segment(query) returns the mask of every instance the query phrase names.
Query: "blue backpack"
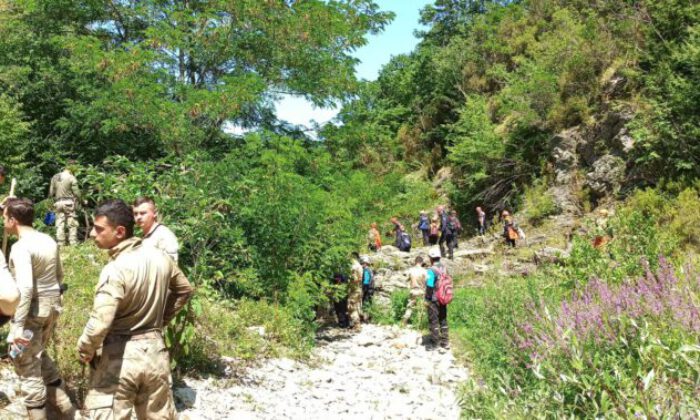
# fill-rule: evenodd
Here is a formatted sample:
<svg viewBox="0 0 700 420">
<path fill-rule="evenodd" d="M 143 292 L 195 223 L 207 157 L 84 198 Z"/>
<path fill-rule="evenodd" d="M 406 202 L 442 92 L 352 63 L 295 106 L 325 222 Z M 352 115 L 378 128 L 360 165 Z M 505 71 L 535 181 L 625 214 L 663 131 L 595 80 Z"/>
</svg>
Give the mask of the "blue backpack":
<svg viewBox="0 0 700 420">
<path fill-rule="evenodd" d="M 55 225 L 56 217 L 55 212 L 51 211 L 50 211 L 46 213 L 46 214 L 43 221 L 46 226 L 53 226 Z"/>
<path fill-rule="evenodd" d="M 418 227 L 419 230 L 426 230 L 430 229 L 430 222 L 427 216 L 421 216 L 419 220 Z"/>
</svg>

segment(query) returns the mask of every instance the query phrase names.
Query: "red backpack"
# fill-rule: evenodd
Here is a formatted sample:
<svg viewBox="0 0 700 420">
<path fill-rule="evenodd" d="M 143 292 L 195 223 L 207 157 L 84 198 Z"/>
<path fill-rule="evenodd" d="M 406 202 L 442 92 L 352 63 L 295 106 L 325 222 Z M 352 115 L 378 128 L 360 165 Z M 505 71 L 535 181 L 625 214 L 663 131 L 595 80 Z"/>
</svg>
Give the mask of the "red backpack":
<svg viewBox="0 0 700 420">
<path fill-rule="evenodd" d="M 436 297 L 439 304 L 445 306 L 451 302 L 453 298 L 453 282 L 452 278 L 444 267 L 434 267 L 439 276 L 438 279 L 438 283 L 437 287 L 435 291 Z"/>
</svg>

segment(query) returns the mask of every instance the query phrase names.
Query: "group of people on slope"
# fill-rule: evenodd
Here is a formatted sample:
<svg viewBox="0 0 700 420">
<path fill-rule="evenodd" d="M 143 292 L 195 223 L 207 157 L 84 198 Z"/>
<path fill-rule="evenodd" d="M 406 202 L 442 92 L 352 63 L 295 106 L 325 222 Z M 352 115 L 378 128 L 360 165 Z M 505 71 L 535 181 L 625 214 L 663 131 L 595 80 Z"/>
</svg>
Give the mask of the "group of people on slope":
<svg viewBox="0 0 700 420">
<path fill-rule="evenodd" d="M 439 347 L 447 349 L 449 345 L 449 333 L 447 321 L 447 304 L 439 301 L 436 291 L 441 282 L 449 282 L 450 286 L 452 281 L 446 268 L 441 261 L 441 254 L 439 249 L 431 248 L 428 253 L 427 261 L 421 256 L 416 257 L 414 266 L 409 271 L 409 278 L 411 289 L 411 293 L 403 319 L 406 324 L 421 300 L 425 303 L 430 327 L 430 340 L 427 347 L 431 349 Z M 359 327 L 362 322 L 368 320 L 366 313 L 368 307 L 371 303 L 374 290 L 374 275 L 369 256 L 354 253 L 351 269 L 351 275 L 349 281 L 342 273 L 336 273 L 333 280 L 336 285 L 347 287 L 347 293 L 341 293 L 342 297 L 334 300 L 334 306 L 339 326 L 345 328 Z"/>
<path fill-rule="evenodd" d="M 423 246 L 439 245 L 441 255 L 448 253 L 450 259 L 453 258 L 454 249 L 458 246 L 458 235 L 464 230 L 455 210 L 448 211 L 445 206 L 439 205 L 431 218 L 426 211 L 421 211 L 417 222 L 412 226 L 421 232 Z M 394 246 L 401 251 L 409 252 L 412 246 L 412 240 L 410 234 L 396 216 L 389 219 L 393 227 L 392 231 L 386 234 L 394 236 Z M 382 236 L 377 226 L 377 223 L 372 222 L 368 234 L 368 249 L 375 252 L 380 251 L 382 246 Z"/>
<path fill-rule="evenodd" d="M 447 210 L 445 206 L 439 205 L 430 218 L 427 211 L 421 211 L 417 222 L 412 226 L 421 233 L 422 241 L 424 246 L 439 245 L 441 255 L 447 255 L 451 260 L 454 255 L 454 249 L 458 247 L 458 237 L 463 232 L 463 228 L 455 210 Z M 507 246 L 515 247 L 517 239 L 524 239 L 524 233 L 508 210 L 503 210 L 500 216 L 503 224 L 503 236 Z M 393 229 L 386 236 L 394 235 L 394 246 L 401 251 L 409 252 L 412 246 L 412 242 L 410 234 L 396 216 L 390 219 Z M 376 253 L 382 249 L 382 236 L 376 222 L 371 222 L 368 234 L 368 249 Z M 479 235 L 485 235 L 487 227 L 486 213 L 480 206 L 475 208 L 477 225 L 477 231 Z"/>
<path fill-rule="evenodd" d="M 193 288 L 177 264 L 177 239 L 168 229 L 158 223 L 154 200 L 144 197 L 129 205 L 121 200 L 110 200 L 99 205 L 95 211 L 91 234 L 98 248 L 106 250 L 111 260 L 103 269 L 97 283 L 93 306 L 87 323 L 77 343 L 76 357 L 91 368 L 85 405 L 89 418 L 129 418 L 133 413 L 138 419 L 153 418 L 175 419 L 176 413 L 171 389 L 172 383 L 169 358 L 163 337 L 163 330 L 190 298 Z M 9 265 L 0 251 L 0 320 L 4 323 L 12 321 L 7 339 L 11 346 L 10 355 L 21 384 L 20 391 L 30 419 L 60 418 L 64 419 L 83 418 L 68 395 L 56 365 L 46 351 L 63 308 L 63 294 L 66 289 L 59 245 L 53 238 L 34 229 L 35 211 L 34 204 L 30 199 L 10 197 L 2 201 L 2 212 L 5 232 L 18 238 L 9 251 Z M 70 178 L 65 175 L 52 180 L 52 190 L 64 195 L 66 186 L 73 191 Z M 70 207 L 66 196 L 61 196 L 55 209 Z M 134 237 L 135 224 L 141 227 L 143 238 Z"/>
</svg>

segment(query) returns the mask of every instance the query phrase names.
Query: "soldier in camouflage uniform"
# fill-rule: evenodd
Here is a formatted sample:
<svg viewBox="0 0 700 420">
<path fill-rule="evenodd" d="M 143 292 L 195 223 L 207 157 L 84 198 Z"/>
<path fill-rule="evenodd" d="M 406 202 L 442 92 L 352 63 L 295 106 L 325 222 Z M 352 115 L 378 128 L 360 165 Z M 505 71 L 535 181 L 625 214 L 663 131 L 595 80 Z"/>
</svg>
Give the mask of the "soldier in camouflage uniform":
<svg viewBox="0 0 700 420">
<path fill-rule="evenodd" d="M 134 202 L 133 207 L 135 222 L 141 229 L 143 234 L 142 241 L 143 245 L 153 246 L 161 250 L 171 257 L 176 263 L 178 260 L 178 254 L 179 246 L 178 241 L 174 233 L 168 228 L 158 222 L 158 212 L 155 205 L 155 201 L 148 197 L 139 197 Z"/>
<path fill-rule="evenodd" d="M 56 239 L 61 246 L 66 245 L 66 238 L 65 234 L 66 226 L 68 227 L 68 240 L 71 245 L 76 245 L 78 242 L 77 234 L 79 225 L 77 218 L 77 212 L 79 203 L 80 193 L 77 180 L 67 166 L 63 171 L 55 175 L 51 180 L 49 192 L 49 196 L 54 199 L 54 208 L 56 215 Z"/>
<path fill-rule="evenodd" d="M 108 250 L 111 260 L 103 269 L 98 283 L 92 312 L 82 335 L 77 342 L 80 360 L 91 365 L 91 375 L 85 406 L 93 419 L 129 419 L 133 413 L 139 419 L 174 419 L 175 408 L 171 391 L 171 379 L 168 353 L 162 335 L 163 328 L 187 302 L 193 290 L 189 282 L 173 260 L 156 248 L 141 245 L 141 239 L 133 237 L 134 221 L 132 209 L 120 199 L 101 204 L 96 211 L 92 234 L 99 248 Z"/>
<path fill-rule="evenodd" d="M 359 262 L 359 254 L 353 252 L 353 260 L 351 268 L 351 273 L 350 280 L 348 284 L 348 310 L 350 321 L 352 326 L 359 327 L 362 319 L 362 299 L 361 286 L 363 270 L 362 266 Z"/>
<path fill-rule="evenodd" d="M 25 346 L 25 350 L 13 360 L 16 372 L 21 382 L 21 393 L 31 419 L 47 419 L 46 405 L 47 401 L 59 411 L 59 417 L 72 419 L 76 410 L 65 391 L 62 381 L 54 363 L 45 350 L 46 346 L 52 335 L 61 309 L 61 286 L 63 274 L 57 243 L 49 236 L 31 228 L 34 217 L 33 203 L 26 199 L 11 198 L 7 202 L 3 215 L 5 230 L 19 238 L 12 248 L 10 255 L 9 267 L 15 279 L 20 296 L 7 341 Z M 24 339 L 23 334 L 26 329 L 34 333 L 30 340 Z"/>
</svg>

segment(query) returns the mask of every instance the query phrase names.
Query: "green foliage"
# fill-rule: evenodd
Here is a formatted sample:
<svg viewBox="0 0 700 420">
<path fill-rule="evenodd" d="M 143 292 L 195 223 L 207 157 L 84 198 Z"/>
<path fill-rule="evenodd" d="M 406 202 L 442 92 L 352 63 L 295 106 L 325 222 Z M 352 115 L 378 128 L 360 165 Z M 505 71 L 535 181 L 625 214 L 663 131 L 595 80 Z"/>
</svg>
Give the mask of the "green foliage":
<svg viewBox="0 0 700 420">
<path fill-rule="evenodd" d="M 542 222 L 542 220 L 548 216 L 556 214 L 558 210 L 552 196 L 547 193 L 548 185 L 546 178 L 541 178 L 534 182 L 532 186 L 526 188 L 524 194 L 523 213 L 530 223 L 535 225 Z"/>
<path fill-rule="evenodd" d="M 627 2 L 600 2 L 531 0 L 522 2 L 478 1 L 438 1 L 422 10 L 422 21 L 430 25 L 417 49 L 409 55 L 394 58 L 381 72 L 377 81 L 367 83 L 358 98 L 345 106 L 338 116 L 343 125 L 326 129 L 322 135 L 333 153 L 379 174 L 420 165 L 430 173 L 447 164 L 453 168 L 451 201 L 464 212 L 479 204 L 490 212 L 520 205 L 519 196 L 534 179 L 550 175 L 552 150 L 551 137 L 563 130 L 576 126 L 595 134 L 610 112 L 636 115 L 629 130 L 636 144 L 627 154 L 630 181 L 653 185 L 661 172 L 690 186 L 697 174 L 698 107 L 698 27 L 700 8 L 693 2 L 678 0 Z"/>
<path fill-rule="evenodd" d="M 3 18 L 0 24 L 0 87 L 15 99 L 30 125 L 25 136 L 31 146 L 26 157 L 38 165 L 44 176 L 49 176 L 65 158 L 77 158 L 84 164 L 99 164 L 107 157 L 122 155 L 132 159 L 150 159 L 202 150 L 230 150 L 231 138 L 223 133 L 224 125 L 275 127 L 271 102 L 282 93 L 298 94 L 321 106 L 345 98 L 356 89 L 352 51 L 366 43 L 366 35 L 380 31 L 394 16 L 382 11 L 370 0 L 327 2 L 318 0 L 295 2 L 245 0 L 241 1 L 173 2 L 152 1 L 104 3 L 52 0 L 39 2 L 22 0 L 3 3 Z"/>
<path fill-rule="evenodd" d="M 664 0 L 655 2 L 645 2 L 645 12 L 652 24 L 643 27 L 647 44 L 643 52 L 641 66 L 646 70 L 640 78 L 643 88 L 645 103 L 640 118 L 634 123 L 635 136 L 641 143 L 635 151 L 636 163 L 640 165 L 639 171 L 652 176 L 662 172 L 667 176 L 691 181 L 700 174 L 698 157 L 700 153 L 697 140 L 700 135 L 700 117 L 697 112 L 700 100 L 697 87 L 700 82 L 700 8 L 697 3 L 678 0 Z"/>
</svg>

